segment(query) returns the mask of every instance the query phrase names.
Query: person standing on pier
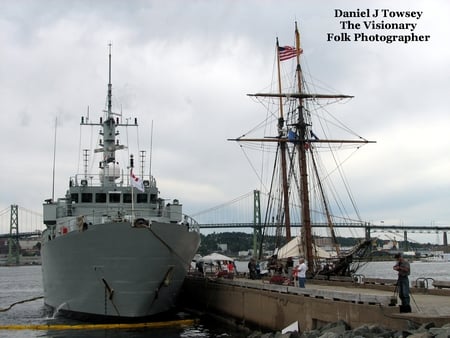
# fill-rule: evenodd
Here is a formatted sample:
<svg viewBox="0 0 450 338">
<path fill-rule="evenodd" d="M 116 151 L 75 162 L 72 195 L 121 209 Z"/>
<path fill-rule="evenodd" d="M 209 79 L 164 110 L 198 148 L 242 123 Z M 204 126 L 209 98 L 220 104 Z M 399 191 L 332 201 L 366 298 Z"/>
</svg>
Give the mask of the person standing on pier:
<svg viewBox="0 0 450 338">
<path fill-rule="evenodd" d="M 305 264 L 305 260 L 302 258 L 299 259 L 298 275 L 299 287 L 301 288 L 305 288 L 306 276 L 306 272 L 308 269 L 307 265 Z"/>
<path fill-rule="evenodd" d="M 394 256 L 398 263 L 392 268 L 398 272 L 398 279 L 396 288 L 398 288 L 399 296 L 401 301 L 400 312 L 406 313 L 407 312 L 411 312 L 410 299 L 409 279 L 410 271 L 410 265 L 408 261 L 404 259 L 402 253 L 398 253 Z"/>
<path fill-rule="evenodd" d="M 256 262 L 254 258 L 251 258 L 248 264 L 248 267 L 250 279 L 256 279 L 257 277 Z"/>
</svg>

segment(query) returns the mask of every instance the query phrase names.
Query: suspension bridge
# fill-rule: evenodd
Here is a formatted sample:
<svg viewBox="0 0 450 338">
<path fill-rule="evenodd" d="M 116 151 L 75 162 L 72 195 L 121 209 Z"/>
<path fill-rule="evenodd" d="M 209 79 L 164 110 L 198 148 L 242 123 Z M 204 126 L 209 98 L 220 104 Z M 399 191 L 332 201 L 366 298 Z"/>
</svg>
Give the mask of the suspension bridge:
<svg viewBox="0 0 450 338">
<path fill-rule="evenodd" d="M 16 205 L 11 205 L 11 206 L 0 211 L 0 256 L 6 257 L 5 262 L 9 265 L 18 265 L 21 252 L 20 240 L 29 239 L 34 237 L 37 239 L 33 243 L 35 253 L 39 252 L 40 246 L 38 241 L 43 227 L 43 223 L 42 214 L 38 213 Z M 34 250 L 30 250 L 27 252 L 31 252 Z M 20 232 L 19 232 L 19 224 L 20 226 Z"/>
<path fill-rule="evenodd" d="M 264 227 L 275 228 L 279 226 L 276 220 L 263 220 L 260 215 L 265 214 L 264 205 L 267 204 L 267 196 L 255 190 L 223 204 L 192 214 L 192 217 L 197 220 L 201 229 L 216 229 L 234 231 L 238 229 L 250 229 L 257 230 Z M 370 238 L 379 234 L 386 234 L 389 236 L 397 236 L 402 237 L 405 242 L 408 240 L 408 234 L 429 235 L 436 235 L 435 241 L 444 245 L 448 245 L 447 240 L 447 232 L 450 231 L 450 225 L 436 225 L 432 224 L 414 225 L 385 224 L 381 220 L 378 225 L 370 222 L 346 220 L 342 219 L 342 221 L 334 222 L 333 227 L 343 237 L 360 237 Z M 315 221 L 312 225 L 315 230 L 315 235 L 326 235 L 329 228 L 329 224 L 325 222 L 319 222 Z M 296 229 L 299 233 L 302 226 L 299 210 L 298 215 L 292 216 L 291 228 Z"/>
<path fill-rule="evenodd" d="M 279 222 L 275 217 L 269 220 L 263 219 L 261 215 L 264 215 L 268 197 L 258 191 L 254 190 L 227 202 L 211 208 L 190 215 L 198 222 L 201 231 L 213 230 L 230 231 L 244 230 L 258 232 L 264 228 L 273 230 L 280 228 Z M 0 212 L 0 255 L 7 256 L 10 263 L 18 262 L 20 247 L 19 242 L 31 239 L 38 239 L 44 227 L 42 214 L 16 205 L 12 205 Z M 333 227 L 339 236 L 346 237 L 370 238 L 379 234 L 388 234 L 402 238 L 407 243 L 409 234 L 435 234 L 437 242 L 447 246 L 447 233 L 450 229 L 450 225 L 411 225 L 375 224 L 368 222 L 341 220 L 343 221 L 334 223 Z M 316 236 L 327 236 L 329 227 L 328 223 L 313 222 Z M 292 217 L 291 228 L 299 233 L 302 226 L 299 215 Z"/>
</svg>

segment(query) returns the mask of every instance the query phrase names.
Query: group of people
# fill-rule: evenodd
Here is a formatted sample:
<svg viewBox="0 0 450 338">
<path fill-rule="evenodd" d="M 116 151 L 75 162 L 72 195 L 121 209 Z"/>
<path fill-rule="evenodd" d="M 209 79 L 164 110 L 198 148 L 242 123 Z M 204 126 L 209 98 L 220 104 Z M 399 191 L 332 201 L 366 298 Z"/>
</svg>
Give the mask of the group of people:
<svg viewBox="0 0 450 338">
<path fill-rule="evenodd" d="M 306 274 L 308 267 L 303 258 L 299 259 L 297 264 L 295 264 L 293 258 L 289 257 L 284 265 L 280 260 L 278 260 L 276 255 L 273 255 L 269 260 L 268 264 L 268 268 L 271 278 L 282 278 L 284 282 L 286 279 L 288 283 L 289 282 L 298 287 L 304 288 L 306 281 Z M 250 262 L 249 265 L 250 268 Z"/>
<path fill-rule="evenodd" d="M 218 274 L 231 273 L 235 273 L 236 269 L 234 261 L 216 261 L 215 264 L 213 263 L 206 263 L 210 267 L 211 273 L 214 265 L 214 271 Z M 196 263 L 196 270 L 202 275 L 204 275 L 206 271 L 205 272 L 205 262 L 204 261 L 198 260 Z"/>
<path fill-rule="evenodd" d="M 295 286 L 302 288 L 305 288 L 306 280 L 306 272 L 308 271 L 308 267 L 303 257 L 299 259 L 297 264 L 294 264 L 294 261 L 290 256 L 284 265 L 278 260 L 276 256 L 273 256 L 269 259 L 268 266 L 271 276 L 282 276 Z M 410 287 L 409 283 L 410 267 L 409 262 L 405 259 L 401 253 L 395 254 L 396 263 L 393 267 L 394 270 L 398 272 L 398 278 L 395 293 L 398 293 L 400 300 L 401 300 L 400 311 L 406 313 L 411 312 L 410 299 Z M 258 279 L 260 274 L 259 265 L 254 258 L 251 258 L 248 264 L 249 276 L 252 279 Z M 233 273 L 236 269 L 233 261 L 221 262 L 219 262 L 219 270 L 226 271 L 229 273 Z M 204 272 L 203 262 L 197 262 L 197 269 L 202 275 Z"/>
</svg>

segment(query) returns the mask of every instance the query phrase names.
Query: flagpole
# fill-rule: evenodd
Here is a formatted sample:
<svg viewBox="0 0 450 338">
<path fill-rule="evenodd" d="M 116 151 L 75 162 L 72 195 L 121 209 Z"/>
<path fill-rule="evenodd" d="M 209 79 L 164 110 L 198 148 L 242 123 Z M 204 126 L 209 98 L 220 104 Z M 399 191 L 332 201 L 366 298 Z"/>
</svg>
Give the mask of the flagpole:
<svg viewBox="0 0 450 338">
<path fill-rule="evenodd" d="M 285 142 L 279 142 L 279 145 L 281 154 L 281 168 L 283 196 L 284 219 L 285 223 L 286 237 L 287 241 L 291 240 L 290 217 L 289 195 L 288 188 L 287 167 L 286 154 L 287 151 Z M 280 94 L 279 105 L 279 113 L 278 130 L 280 139 L 284 137 L 283 133 L 283 129 L 285 124 L 283 108 L 283 99 Z M 281 74 L 280 55 L 280 48 L 278 38 L 276 40 L 277 70 L 278 72 L 278 85 L 279 93 L 282 94 Z"/>
<path fill-rule="evenodd" d="M 151 125 L 151 129 L 150 136 L 151 134 L 150 143 L 150 148 L 149 165 L 149 180 L 151 180 L 152 172 L 152 158 L 153 140 L 153 121 L 152 119 Z"/>
<path fill-rule="evenodd" d="M 52 179 L 52 204 L 54 200 L 55 184 L 55 172 L 56 154 L 56 150 L 57 132 L 57 117 L 55 117 L 55 121 L 54 140 L 53 159 Z"/>
</svg>

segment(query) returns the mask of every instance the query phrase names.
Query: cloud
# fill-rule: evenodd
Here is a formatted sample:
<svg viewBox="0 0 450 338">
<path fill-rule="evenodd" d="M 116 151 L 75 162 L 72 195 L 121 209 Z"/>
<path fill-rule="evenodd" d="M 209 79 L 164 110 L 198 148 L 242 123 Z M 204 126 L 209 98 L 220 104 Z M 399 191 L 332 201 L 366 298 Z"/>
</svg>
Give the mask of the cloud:
<svg viewBox="0 0 450 338">
<path fill-rule="evenodd" d="M 334 17 L 334 8 L 353 9 L 361 6 L 359 1 L 331 1 L 319 4 L 303 1 L 284 1 L 282 5 L 275 1 L 216 2 L 104 1 L 26 1 L 16 2 L 11 0 L 0 3 L 0 41 L 4 52 L 0 54 L 0 99 L 2 103 L 2 123 L 0 127 L 0 151 L 3 157 L 2 164 L 0 210 L 14 202 L 36 211 L 41 209 L 41 202 L 51 195 L 54 128 L 54 120 L 58 117 L 55 195 L 63 197 L 70 176 L 84 167 L 79 151 L 98 142 L 95 129 L 86 131 L 80 139 L 79 117 L 88 115 L 97 120 L 105 107 L 107 82 L 107 43 L 113 43 L 113 102 L 115 111 L 130 119 L 139 118 L 139 146 L 150 156 L 150 125 L 154 124 L 152 159 L 152 170 L 165 197 L 180 199 L 186 212 L 207 209 L 260 187 L 260 182 L 247 160 L 245 154 L 237 144 L 226 140 L 243 134 L 266 117 L 266 108 L 244 95 L 277 86 L 273 81 L 275 37 L 279 37 L 281 44 L 293 44 L 293 21 L 298 20 L 301 33 L 303 70 L 311 88 L 321 91 L 324 87 L 355 96 L 354 100 L 325 108 L 359 134 L 378 143 L 365 146 L 345 163 L 346 174 L 363 217 L 369 220 L 388 219 L 411 223 L 422 223 L 432 219 L 446 225 L 450 220 L 447 191 L 449 162 L 447 155 L 450 143 L 446 128 L 449 124 L 446 98 L 449 87 L 449 47 L 447 41 L 450 26 L 446 24 L 447 2 L 397 1 L 395 5 L 388 1 L 371 2 L 370 7 L 424 11 L 423 17 L 418 22 L 417 34 L 431 34 L 430 42 L 403 44 L 364 43 L 339 43 L 326 41 L 326 32 L 340 32 L 338 19 Z M 132 134 L 120 134 L 121 142 Z"/>
</svg>

